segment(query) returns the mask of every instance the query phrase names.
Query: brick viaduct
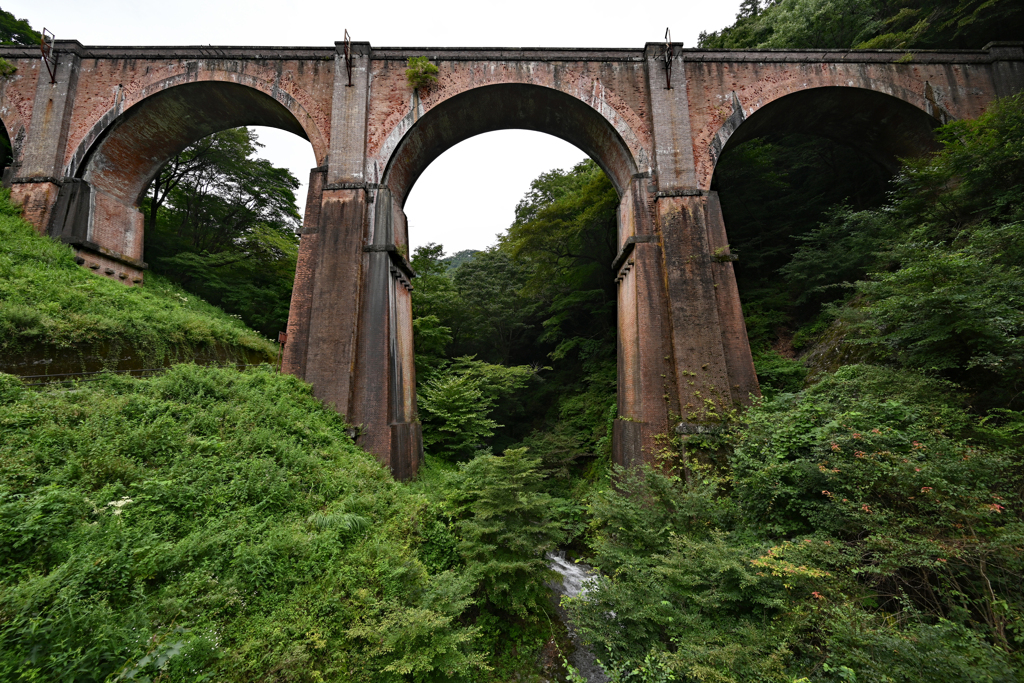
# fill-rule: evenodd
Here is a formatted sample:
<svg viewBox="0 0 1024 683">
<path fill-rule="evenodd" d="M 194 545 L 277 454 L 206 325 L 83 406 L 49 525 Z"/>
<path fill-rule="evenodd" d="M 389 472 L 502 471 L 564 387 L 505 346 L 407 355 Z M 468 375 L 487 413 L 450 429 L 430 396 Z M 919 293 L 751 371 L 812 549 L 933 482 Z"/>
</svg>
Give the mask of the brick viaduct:
<svg viewBox="0 0 1024 683">
<path fill-rule="evenodd" d="M 933 128 L 945 120 L 977 116 L 992 99 L 1024 90 L 1024 43 L 994 43 L 979 51 L 933 52 L 859 51 L 700 51 L 649 43 L 644 49 L 380 49 L 354 42 L 347 60 L 342 43 L 330 48 L 84 47 L 76 41 L 57 41 L 54 82 L 34 49 L 0 47 L 0 54 L 18 69 L 0 84 L 0 116 L 12 142 L 13 159 L 3 178 L 26 216 L 41 231 L 76 247 L 80 264 L 127 283 L 142 282 L 143 219 L 137 207 L 149 182 L 165 161 L 191 143 L 218 130 L 244 125 L 275 126 L 306 138 L 315 152 L 288 329 L 284 369 L 313 383 L 315 394 L 361 427 L 359 441 L 402 479 L 415 474 L 422 444 L 416 415 L 406 217 L 402 208 L 410 189 L 430 161 L 461 140 L 492 130 L 518 128 L 550 133 L 580 147 L 608 173 L 620 196 L 618 235 L 620 251 L 609 275 L 618 282 L 618 413 L 614 437 L 615 458 L 625 465 L 650 456 L 657 447 L 656 435 L 701 423 L 710 407 L 740 403 L 758 391 L 718 197 L 710 188 L 716 162 L 725 147 L 768 132 L 810 131 L 853 145 L 888 167 L 934 146 Z M 423 54 L 439 67 L 439 83 L 416 92 L 405 83 L 406 59 Z"/>
</svg>

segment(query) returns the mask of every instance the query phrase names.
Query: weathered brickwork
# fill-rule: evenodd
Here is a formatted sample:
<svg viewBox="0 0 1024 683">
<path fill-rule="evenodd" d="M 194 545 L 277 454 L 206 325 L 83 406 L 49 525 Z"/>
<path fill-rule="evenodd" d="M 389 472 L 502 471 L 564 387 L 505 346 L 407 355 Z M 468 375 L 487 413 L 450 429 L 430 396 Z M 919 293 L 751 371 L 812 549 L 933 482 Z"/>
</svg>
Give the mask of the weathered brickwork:
<svg viewBox="0 0 1024 683">
<path fill-rule="evenodd" d="M 18 72 L 0 82 L 0 113 L 15 155 L 4 177 L 27 219 L 41 231 L 73 244 L 84 268 L 131 285 L 143 281 L 144 220 L 137 207 L 145 187 L 169 157 L 205 135 L 239 125 L 268 125 L 308 139 L 319 165 L 311 174 L 282 369 L 312 382 L 316 396 L 346 416 L 359 440 L 400 478 L 414 477 L 423 443 L 416 414 L 410 290 L 416 282 L 409 266 L 405 198 L 426 166 L 451 146 L 474 135 L 510 127 L 541 131 L 574 143 L 607 171 L 620 196 L 618 254 L 613 267 L 618 288 L 619 415 L 612 434 L 616 461 L 628 465 L 652 458 L 665 432 L 694 430 L 719 408 L 743 403 L 758 392 L 721 207 L 711 187 L 716 162 L 727 147 L 769 132 L 825 133 L 865 151 L 883 165 L 934 148 L 933 128 L 945 121 L 981 114 L 992 100 L 1024 89 L 1024 44 L 1007 43 L 961 52 L 844 51 L 698 51 L 649 43 L 644 49 L 376 49 L 354 42 L 347 62 L 343 44 L 322 48 L 93 48 L 58 40 L 58 82 L 51 85 L 33 49 L 0 48 Z M 424 54 L 439 66 L 438 83 L 414 92 L 405 81 L 406 59 Z"/>
<path fill-rule="evenodd" d="M 35 226 L 40 232 L 44 233 L 59 191 L 59 185 L 55 182 L 47 181 L 39 182 L 15 182 L 11 187 L 11 197 L 13 202 L 21 206 L 23 217 Z"/>
</svg>

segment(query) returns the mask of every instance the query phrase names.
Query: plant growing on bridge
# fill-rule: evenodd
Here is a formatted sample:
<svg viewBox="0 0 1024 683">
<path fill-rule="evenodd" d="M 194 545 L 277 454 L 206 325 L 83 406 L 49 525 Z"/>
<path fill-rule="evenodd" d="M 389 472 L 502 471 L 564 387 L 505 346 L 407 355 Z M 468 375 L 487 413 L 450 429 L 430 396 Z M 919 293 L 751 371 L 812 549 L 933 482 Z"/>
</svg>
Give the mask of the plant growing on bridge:
<svg viewBox="0 0 1024 683">
<path fill-rule="evenodd" d="M 417 89 L 429 86 L 437 81 L 436 75 L 439 70 L 437 66 L 431 63 L 426 56 L 408 58 L 406 73 L 407 81 L 411 88 Z"/>
</svg>

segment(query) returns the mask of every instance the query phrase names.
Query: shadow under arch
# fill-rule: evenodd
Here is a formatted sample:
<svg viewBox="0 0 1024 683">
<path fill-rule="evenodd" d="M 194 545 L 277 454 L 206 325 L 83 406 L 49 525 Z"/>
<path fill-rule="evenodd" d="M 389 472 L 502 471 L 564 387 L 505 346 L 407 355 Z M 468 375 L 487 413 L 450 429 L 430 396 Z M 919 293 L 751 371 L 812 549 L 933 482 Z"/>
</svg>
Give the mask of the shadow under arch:
<svg viewBox="0 0 1024 683">
<path fill-rule="evenodd" d="M 926 111 L 896 96 L 864 88 L 848 86 L 827 86 L 798 91 L 776 99 L 746 117 L 735 100 L 732 114 L 713 139 L 711 153 L 716 165 L 723 154 L 749 140 L 770 135 L 800 134 L 821 136 L 851 148 L 869 158 L 891 174 L 899 169 L 900 159 L 913 157 L 939 149 L 934 132 L 941 122 Z"/>
<path fill-rule="evenodd" d="M 593 107 L 574 97 L 556 89 L 530 84 L 509 83 L 486 85 L 463 92 L 442 102 L 421 115 L 397 144 L 382 175 L 381 184 L 389 189 L 398 205 L 402 206 L 412 187 L 429 164 L 454 145 L 477 135 L 500 130 L 519 129 L 545 133 L 569 142 L 591 157 L 609 176 L 621 197 L 626 193 L 637 170 L 637 165 L 627 145 L 613 125 Z"/>
<path fill-rule="evenodd" d="M 734 267 L 738 293 L 744 304 L 751 343 L 759 359 L 759 382 L 770 391 L 793 391 L 802 387 L 803 376 L 787 375 L 770 357 L 760 356 L 771 349 L 792 358 L 800 347 L 791 345 L 793 335 L 817 318 L 822 306 L 849 292 L 840 285 L 860 279 L 860 250 L 872 238 L 870 223 L 849 223 L 857 233 L 852 246 L 830 231 L 828 240 L 844 245 L 844 260 L 824 256 L 810 265 L 792 258 L 821 225 L 837 226 L 830 217 L 835 207 L 845 206 L 854 211 L 875 209 L 885 202 L 892 176 L 899 170 L 901 161 L 939 149 L 934 131 L 942 122 L 927 111 L 897 95 L 851 86 L 827 86 L 790 93 L 770 102 L 745 117 L 734 99 L 732 119 L 718 132 L 719 146 L 710 188 L 720 196 L 726 238 L 738 260 Z M 757 150 L 758 141 L 770 143 L 764 157 Z M 797 270 L 783 270 L 795 262 Z"/>
<path fill-rule="evenodd" d="M 146 188 L 166 161 L 200 139 L 220 131 L 241 126 L 265 126 L 283 129 L 309 141 L 309 136 L 291 110 L 275 98 L 247 85 L 214 80 L 188 83 L 163 89 L 133 105 L 114 119 L 91 143 L 89 135 L 73 158 L 81 160 L 69 170 L 74 177 L 83 179 L 95 190 L 101 191 L 130 206 L 138 205 Z"/>
<path fill-rule="evenodd" d="M 14 157 L 13 142 L 6 122 L 0 117 L 0 172 L 3 172 L 5 181 L 7 181 L 7 169 L 13 165 L 14 161 Z"/>
</svg>

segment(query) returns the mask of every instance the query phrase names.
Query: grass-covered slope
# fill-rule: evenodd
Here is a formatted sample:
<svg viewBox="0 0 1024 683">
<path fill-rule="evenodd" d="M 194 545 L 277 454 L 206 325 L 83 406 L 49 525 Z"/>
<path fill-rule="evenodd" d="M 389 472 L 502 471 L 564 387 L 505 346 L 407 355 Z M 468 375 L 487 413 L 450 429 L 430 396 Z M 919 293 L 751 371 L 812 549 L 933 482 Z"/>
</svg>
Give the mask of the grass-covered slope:
<svg viewBox="0 0 1024 683">
<path fill-rule="evenodd" d="M 480 658 L 465 649 L 474 632 L 452 621 L 466 606 L 471 583 L 450 572 L 429 576 L 415 556 L 422 499 L 396 483 L 372 457 L 353 444 L 342 419 L 311 396 L 309 386 L 264 366 L 246 372 L 179 364 L 160 377 L 142 380 L 113 375 L 73 390 L 30 391 L 11 375 L 0 375 L 0 680 L 7 681 L 207 680 L 228 681 L 364 681 L 455 680 Z"/>
<path fill-rule="evenodd" d="M 98 276 L 76 265 L 72 248 L 39 235 L 20 216 L 19 208 L 11 204 L 7 190 L 0 194 L 0 327 L 0 370 L 22 374 L 42 374 L 48 366 L 51 372 L 70 372 L 103 368 L 153 367 L 174 360 L 271 360 L 277 352 L 276 346 L 221 310 L 189 294 L 164 279 L 148 273 L 143 287 L 130 287 Z M 44 358 L 53 362 L 40 364 Z"/>
</svg>

